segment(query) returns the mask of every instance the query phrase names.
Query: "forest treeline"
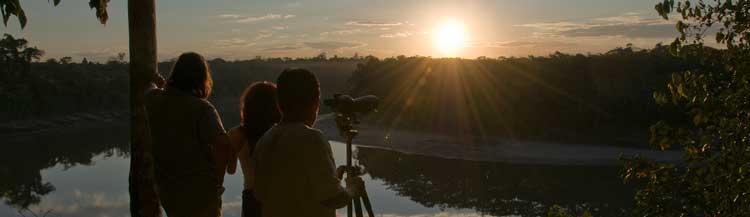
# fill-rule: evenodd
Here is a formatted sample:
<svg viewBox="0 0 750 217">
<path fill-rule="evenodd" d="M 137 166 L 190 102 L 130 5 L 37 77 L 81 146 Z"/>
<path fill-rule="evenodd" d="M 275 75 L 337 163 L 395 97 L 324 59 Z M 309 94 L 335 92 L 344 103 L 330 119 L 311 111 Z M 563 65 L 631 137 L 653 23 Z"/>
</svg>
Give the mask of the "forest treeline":
<svg viewBox="0 0 750 217">
<path fill-rule="evenodd" d="M 127 112 L 129 83 L 128 64 L 124 53 L 117 54 L 103 63 L 83 59 L 75 62 L 71 57 L 43 60 L 44 50 L 30 46 L 28 41 L 6 34 L 0 41 L 0 112 L 0 122 L 16 120 L 46 118 L 83 112 L 116 111 Z M 323 86 L 321 91 L 326 95 L 347 90 L 347 78 L 364 57 L 341 58 L 336 56 L 330 57 L 323 54 L 309 58 L 256 58 L 249 60 L 226 61 L 220 58 L 209 60 L 214 77 L 214 88 L 211 100 L 220 101 L 219 109 L 228 112 L 236 112 L 238 98 L 246 86 L 254 81 L 267 80 L 274 81 L 276 76 L 285 68 L 295 67 L 311 69 L 317 73 Z M 159 72 L 167 78 L 174 60 L 159 62 Z M 229 120 L 234 120 L 236 115 L 222 116 Z"/>
<path fill-rule="evenodd" d="M 425 130 L 443 134 L 452 134 L 471 142 L 496 137 L 543 140 L 578 143 L 605 143 L 609 145 L 634 145 L 646 147 L 648 143 L 648 127 L 659 120 L 683 114 L 668 107 L 657 107 L 652 96 L 655 90 L 664 90 L 672 72 L 709 67 L 721 70 L 720 58 L 713 62 L 690 57 L 674 57 L 667 46 L 658 45 L 651 49 L 638 49 L 631 46 L 617 48 L 601 54 L 566 54 L 558 52 L 547 56 L 512 57 L 465 59 L 452 58 L 408 57 L 402 56 L 380 60 L 373 57 L 359 65 L 350 78 L 351 90 L 354 95 L 375 94 L 383 99 L 380 113 L 373 116 L 369 121 L 384 127 Z M 693 47 L 708 53 L 717 53 L 722 51 L 709 48 Z"/>
<path fill-rule="evenodd" d="M 212 96 L 225 119 L 231 118 L 242 90 L 250 83 L 261 80 L 273 80 L 285 68 L 296 67 L 310 69 L 318 75 L 321 82 L 323 98 L 338 92 L 347 92 L 353 95 L 375 94 L 384 99 L 377 114 L 368 116 L 367 121 L 380 126 L 402 129 L 413 129 L 460 136 L 475 142 L 477 138 L 502 137 L 584 143 L 637 143 L 645 147 L 649 125 L 669 115 L 682 115 L 663 107 L 656 107 L 652 95 L 654 91 L 663 89 L 672 72 L 701 68 L 714 67 L 709 62 L 672 56 L 666 46 L 658 45 L 651 49 L 639 49 L 629 46 L 618 48 L 599 54 L 566 54 L 557 52 L 547 56 L 510 57 L 466 59 L 454 58 L 408 57 L 402 56 L 380 59 L 372 56 L 344 58 L 321 55 L 309 58 L 260 58 L 228 61 L 218 58 L 209 61 L 214 78 L 214 91 Z M 69 57 L 40 61 L 45 52 L 29 45 L 25 40 L 6 35 L 0 42 L 0 79 L 0 121 L 40 118 L 82 112 L 107 111 L 126 111 L 128 100 L 128 66 L 123 53 L 104 63 L 87 61 L 75 62 Z M 173 61 L 159 62 L 159 72 L 167 77 Z M 722 52 L 709 48 L 701 48 L 708 52 Z"/>
<path fill-rule="evenodd" d="M 104 63 L 89 62 L 85 63 L 77 62 L 44 61 L 31 63 L 29 72 L 9 73 L 2 72 L 4 77 L 0 81 L 0 110 L 0 121 L 40 118 L 83 112 L 110 111 L 127 111 L 128 105 L 129 76 L 127 62 L 111 61 Z M 276 76 L 286 67 L 304 67 L 319 72 L 323 93 L 329 95 L 333 93 L 347 91 L 347 78 L 360 60 L 323 61 L 315 60 L 295 60 L 278 62 L 263 60 L 225 61 L 221 59 L 209 60 L 214 76 L 214 87 L 211 99 L 223 102 L 235 103 L 246 86 L 255 81 L 265 80 L 274 81 Z M 160 72 L 167 77 L 173 62 L 168 61 L 159 63 Z M 234 109 L 234 105 L 225 105 L 228 110 Z"/>
</svg>

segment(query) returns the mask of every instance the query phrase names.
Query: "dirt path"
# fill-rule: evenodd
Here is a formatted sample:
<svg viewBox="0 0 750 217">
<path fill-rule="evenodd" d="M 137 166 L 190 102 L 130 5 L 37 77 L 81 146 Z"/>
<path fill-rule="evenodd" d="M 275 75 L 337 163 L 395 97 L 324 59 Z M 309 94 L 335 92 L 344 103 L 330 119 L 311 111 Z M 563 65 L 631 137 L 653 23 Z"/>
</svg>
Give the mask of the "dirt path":
<svg viewBox="0 0 750 217">
<path fill-rule="evenodd" d="M 388 149 L 406 153 L 440 157 L 444 158 L 519 164 L 581 165 L 621 165 L 620 157 L 639 155 L 649 158 L 669 162 L 680 162 L 680 152 L 674 151 L 663 152 L 654 150 L 603 146 L 547 143 L 526 141 L 515 141 L 499 139 L 493 139 L 487 144 L 463 144 L 446 136 L 424 133 L 397 131 L 388 132 L 388 130 L 366 126 L 360 126 L 360 134 L 355 138 L 354 143 L 363 146 Z M 342 137 L 339 136 L 331 114 L 322 115 L 315 126 L 324 131 L 330 140 L 343 141 Z"/>
</svg>

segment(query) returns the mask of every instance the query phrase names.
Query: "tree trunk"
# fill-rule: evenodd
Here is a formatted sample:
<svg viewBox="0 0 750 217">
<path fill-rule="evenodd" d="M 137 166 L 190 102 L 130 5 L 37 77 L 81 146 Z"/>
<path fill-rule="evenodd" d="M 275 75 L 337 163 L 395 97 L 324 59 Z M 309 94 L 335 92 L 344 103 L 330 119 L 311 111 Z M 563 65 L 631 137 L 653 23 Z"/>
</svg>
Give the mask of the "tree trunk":
<svg viewBox="0 0 750 217">
<path fill-rule="evenodd" d="M 156 217 L 161 216 L 160 205 L 155 183 L 153 168 L 153 159 L 151 155 L 151 147 L 144 103 L 144 93 L 146 86 L 157 72 L 157 50 L 155 12 L 155 0 L 128 0 L 129 33 L 130 75 L 131 149 L 129 183 L 131 216 L 144 217 Z"/>
</svg>

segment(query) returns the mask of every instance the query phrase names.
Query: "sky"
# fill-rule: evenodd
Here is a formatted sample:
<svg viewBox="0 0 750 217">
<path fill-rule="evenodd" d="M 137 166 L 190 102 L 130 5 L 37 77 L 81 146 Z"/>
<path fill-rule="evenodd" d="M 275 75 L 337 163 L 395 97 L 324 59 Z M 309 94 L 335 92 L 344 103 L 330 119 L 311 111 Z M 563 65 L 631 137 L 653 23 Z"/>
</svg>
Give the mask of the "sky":
<svg viewBox="0 0 750 217">
<path fill-rule="evenodd" d="M 601 53 L 631 43 L 636 47 L 649 48 L 660 42 L 671 42 L 677 34 L 672 20 L 661 20 L 654 10 L 655 0 L 464 0 L 460 1 L 438 0 L 377 0 L 373 1 L 351 0 L 279 0 L 269 1 L 231 0 L 157 0 L 157 34 L 159 58 L 163 60 L 174 58 L 182 52 L 193 51 L 203 54 L 209 58 L 250 59 L 257 56 L 270 57 L 310 57 L 325 51 L 330 56 L 374 55 L 380 57 L 405 56 L 461 57 L 465 58 L 511 56 L 545 55 L 558 51 L 568 53 Z M 10 20 L 4 32 L 29 40 L 32 45 L 46 51 L 45 59 L 70 56 L 77 62 L 85 57 L 91 60 L 104 61 L 120 52 L 127 52 L 127 0 L 112 0 L 109 5 L 110 21 L 104 26 L 95 19 L 94 10 L 89 8 L 86 0 L 64 0 L 56 7 L 47 1 L 21 1 L 29 20 L 25 29 L 21 29 L 15 17 Z M 444 48 L 446 43 L 450 44 L 450 49 Z"/>
</svg>

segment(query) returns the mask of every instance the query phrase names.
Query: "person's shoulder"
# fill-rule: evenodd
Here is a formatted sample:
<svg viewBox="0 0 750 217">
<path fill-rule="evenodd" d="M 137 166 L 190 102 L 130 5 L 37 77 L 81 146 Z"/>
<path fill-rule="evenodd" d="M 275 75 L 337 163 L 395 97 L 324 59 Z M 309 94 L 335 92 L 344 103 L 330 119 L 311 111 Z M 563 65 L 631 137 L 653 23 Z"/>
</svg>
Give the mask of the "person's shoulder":
<svg viewBox="0 0 750 217">
<path fill-rule="evenodd" d="M 245 138 L 244 127 L 241 125 L 234 127 L 227 132 L 227 134 L 229 137 L 231 143 L 235 145 L 242 145 L 246 143 L 247 141 L 246 136 Z"/>
<path fill-rule="evenodd" d="M 270 141 L 270 138 L 276 136 L 274 135 L 278 133 L 278 125 L 275 125 L 270 128 L 258 139 L 257 144 L 258 145 L 262 144 L 267 143 Z"/>
<path fill-rule="evenodd" d="M 244 127 L 245 126 L 239 125 L 237 126 L 236 126 L 232 128 L 227 132 L 229 133 L 241 133 L 243 131 Z"/>
<path fill-rule="evenodd" d="M 195 97 L 191 97 L 192 104 L 197 105 L 195 106 L 203 110 L 211 111 L 215 111 L 217 110 L 215 106 L 209 101 L 206 99 Z"/>
<path fill-rule="evenodd" d="M 307 139 L 313 138 L 316 138 L 321 136 L 324 134 L 319 129 L 313 128 L 303 124 L 299 123 L 293 123 L 295 124 L 290 124 L 282 125 L 280 126 L 286 128 L 286 130 L 292 131 L 294 136 Z"/>
<path fill-rule="evenodd" d="M 305 127 L 301 130 L 301 133 L 307 141 L 323 144 L 327 144 L 324 134 L 322 131 L 316 128 L 311 127 L 307 126 L 303 126 Z"/>
</svg>

